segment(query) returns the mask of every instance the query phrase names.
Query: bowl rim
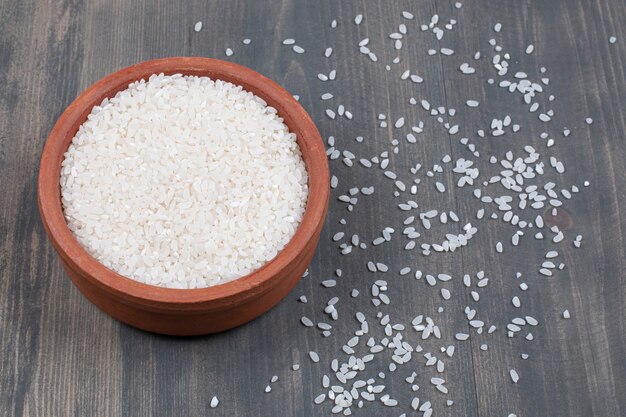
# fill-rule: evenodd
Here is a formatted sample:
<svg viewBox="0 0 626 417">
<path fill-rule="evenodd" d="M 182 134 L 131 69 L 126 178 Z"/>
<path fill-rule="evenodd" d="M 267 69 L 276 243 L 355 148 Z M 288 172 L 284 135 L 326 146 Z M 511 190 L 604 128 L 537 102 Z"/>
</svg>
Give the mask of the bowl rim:
<svg viewBox="0 0 626 417">
<path fill-rule="evenodd" d="M 319 132 L 314 123 L 306 111 L 291 94 L 274 81 L 247 67 L 218 59 L 198 57 L 172 57 L 146 61 L 121 69 L 102 78 L 83 91 L 63 112 L 47 138 L 41 158 L 38 180 L 38 202 L 41 218 L 47 234 L 64 264 L 98 287 L 113 294 L 122 301 L 160 309 L 177 308 L 184 304 L 187 308 L 222 309 L 259 296 L 281 282 L 272 279 L 281 271 L 288 268 L 312 241 L 316 241 L 325 219 L 330 191 L 330 176 L 325 147 Z M 284 248 L 271 260 L 258 269 L 240 278 L 223 284 L 197 289 L 174 289 L 155 286 L 139 282 L 119 274 L 100 263 L 82 247 L 66 223 L 60 199 L 60 172 L 62 159 L 78 128 L 86 119 L 94 105 L 99 105 L 105 97 L 112 97 L 119 91 L 126 89 L 130 83 L 160 72 L 168 75 L 180 73 L 187 75 L 202 75 L 236 84 L 260 97 L 276 109 L 292 132 L 297 129 L 297 140 L 305 161 L 309 179 L 308 198 L 303 218 L 296 232 Z"/>
</svg>

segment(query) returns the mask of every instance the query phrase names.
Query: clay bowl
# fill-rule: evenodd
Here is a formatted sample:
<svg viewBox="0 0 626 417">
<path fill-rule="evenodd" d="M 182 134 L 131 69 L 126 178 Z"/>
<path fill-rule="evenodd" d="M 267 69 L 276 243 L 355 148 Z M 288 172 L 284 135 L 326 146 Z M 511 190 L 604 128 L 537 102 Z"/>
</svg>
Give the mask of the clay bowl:
<svg viewBox="0 0 626 417">
<path fill-rule="evenodd" d="M 323 142 L 315 125 L 307 113 L 291 94 L 271 80 L 254 71 L 239 65 L 214 59 L 178 57 L 147 61 L 118 71 L 100 80 L 86 90 L 64 111 L 48 137 L 41 160 L 38 184 L 39 209 L 46 232 L 60 258 L 62 265 L 78 289 L 93 303 L 106 313 L 127 324 L 147 331 L 171 335 L 197 335 L 218 332 L 238 326 L 259 316 L 275 305 L 293 289 L 311 262 L 327 212 L 329 195 L 329 169 Z M 197 75 L 220 79 L 240 85 L 264 99 L 270 105 L 274 107 L 297 138 L 309 176 L 309 196 L 303 220 L 291 241 L 274 259 L 249 275 L 225 284 L 201 289 L 171 289 L 152 286 L 126 278 L 106 268 L 84 250 L 67 226 L 60 201 L 60 165 L 73 137 L 94 106 L 100 104 L 105 97 L 111 97 L 134 81 L 147 77 L 155 73 Z"/>
</svg>

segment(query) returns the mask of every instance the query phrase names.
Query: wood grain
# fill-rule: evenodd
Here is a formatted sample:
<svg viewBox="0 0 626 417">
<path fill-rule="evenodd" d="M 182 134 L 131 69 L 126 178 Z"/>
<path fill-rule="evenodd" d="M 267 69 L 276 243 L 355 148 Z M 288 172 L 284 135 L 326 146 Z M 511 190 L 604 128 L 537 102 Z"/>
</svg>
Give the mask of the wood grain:
<svg viewBox="0 0 626 417">
<path fill-rule="evenodd" d="M 313 406 L 326 366 L 311 366 L 307 351 L 316 350 L 324 363 L 337 356 L 356 326 L 350 318 L 358 308 L 373 317 L 368 292 L 374 279 L 387 279 L 392 304 L 386 311 L 398 322 L 423 313 L 446 325 L 443 340 L 423 342 L 424 348 L 438 355 L 440 347 L 455 343 L 458 349 L 445 374 L 451 392 L 448 397 L 430 392 L 430 370 L 415 364 L 421 396 L 432 400 L 436 416 L 626 416 L 626 222 L 621 214 L 626 205 L 626 156 L 624 136 L 626 129 L 626 8 L 621 0 L 560 0 L 538 2 L 464 1 L 461 10 L 448 1 L 298 1 L 110 1 L 0 0 L 0 293 L 0 415 L 23 416 L 330 415 L 329 405 Z M 590 181 L 592 185 L 565 206 L 573 224 L 566 232 L 568 242 L 558 248 L 567 267 L 551 280 L 536 274 L 537 264 L 553 244 L 525 239 L 515 251 L 509 242 L 512 231 L 498 222 L 484 223 L 474 243 L 453 256 L 429 256 L 404 251 L 401 239 L 343 257 L 330 239 L 342 217 L 348 221 L 341 229 L 370 241 L 387 225 L 398 226 L 406 216 L 396 208 L 397 199 L 361 196 L 352 214 L 334 200 L 310 274 L 284 302 L 254 322 L 216 336 L 185 339 L 156 336 L 121 325 L 96 309 L 72 286 L 46 238 L 36 209 L 36 172 L 45 138 L 63 109 L 83 90 L 108 73 L 146 59 L 182 55 L 224 58 L 227 46 L 236 52 L 230 59 L 267 75 L 301 98 L 325 138 L 333 134 L 341 149 L 351 149 L 360 159 L 391 149 L 396 130 L 378 128 L 377 114 L 424 121 L 427 128 L 412 147 L 401 141 L 401 153 L 391 156 L 390 167 L 400 174 L 419 161 L 427 168 L 444 155 L 467 158 L 472 155 L 420 108 L 406 104 L 411 96 L 458 110 L 455 120 L 486 156 L 518 151 L 528 143 L 559 156 L 568 168 L 562 185 Z M 457 71 L 478 49 L 487 53 L 492 36 L 512 55 L 511 66 L 537 77 L 540 66 L 546 66 L 556 115 L 551 132 L 558 144 L 549 151 L 540 135 L 547 128 L 506 92 Z M 398 68 L 387 71 L 358 53 L 357 43 L 367 36 L 384 63 L 395 57 L 387 37 L 402 21 L 401 10 L 414 12 L 416 24 L 427 23 L 433 14 L 458 20 L 455 30 L 447 32 L 441 45 L 415 27 L 402 52 L 404 64 L 428 80 L 424 84 L 400 83 Z M 449 283 L 454 298 L 444 303 L 435 288 L 396 273 L 403 265 L 429 273 L 447 271 L 456 277 L 484 269 L 492 281 L 475 304 L 458 278 Z M 479 204 L 468 189 L 457 189 L 451 173 L 442 177 L 449 192 L 440 194 L 429 184 L 420 188 L 419 208 L 452 209 L 463 219 L 473 220 Z M 375 187 L 381 193 L 391 185 L 376 170 L 345 166 L 335 160 L 330 168 L 340 179 L 334 198 L 354 185 Z M 523 126 L 523 139 L 477 140 L 475 130 L 508 113 Z M 498 325 L 497 335 L 455 342 L 453 332 L 468 330 L 462 309 L 473 305 L 487 322 Z M 329 339 L 298 324 L 301 315 L 324 321 L 321 307 L 334 295 L 340 295 L 339 316 Z M 541 325 L 531 328 L 535 341 L 505 337 L 505 324 L 517 314 L 510 301 L 517 294 L 523 303 L 519 313 L 538 317 Z M 329 91 L 356 116 L 353 121 L 331 121 L 323 114 L 328 105 L 318 97 Z M 354 415 L 401 415 L 401 411 L 372 404 Z M 364 266 L 370 258 L 392 266 L 388 274 L 370 274 Z M 332 275 L 336 267 L 344 271 L 335 290 L 324 289 L 318 284 Z M 406 405 L 413 395 L 405 384 L 391 387 L 398 400 Z M 308 52 L 299 56 L 279 42 L 291 36 Z M 455 49 L 453 57 L 427 56 L 425 50 L 444 46 Z M 316 74 L 337 68 L 338 81 L 321 83 Z M 567 126 L 573 131 L 568 140 L 554 133 L 554 127 Z M 273 374 L 281 377 L 269 395 L 262 392 Z M 486 59 L 474 63 L 481 75 L 492 71 Z M 482 106 L 469 113 L 463 103 L 469 99 L 479 100 Z M 570 242 L 578 233 L 584 236 L 582 249 L 574 249 Z M 512 367 L 520 373 L 520 382 L 514 385 L 507 374 Z M 217 410 L 207 408 L 213 394 L 222 400 Z M 498 255 L 493 248 L 497 240 L 505 243 L 505 254 Z M 358 12 L 366 17 L 359 27 L 352 22 Z M 326 61 L 323 50 L 332 45 L 334 56 Z M 348 297 L 352 287 L 362 291 L 358 299 Z M 536 46 L 533 55 L 523 54 L 529 42 Z M 205 22 L 200 33 L 192 31 L 197 20 Z M 295 301 L 303 293 L 310 299 L 306 305 Z M 491 28 L 499 21 L 504 29 L 497 35 Z M 528 282 L 529 291 L 520 292 L 519 282 Z M 566 308 L 573 314 L 570 320 L 560 318 Z M 291 363 L 302 364 L 299 372 L 290 370 Z M 332 19 L 338 19 L 338 29 L 329 28 Z M 253 40 L 250 46 L 240 44 L 245 37 Z M 365 139 L 361 145 L 353 139 L 361 134 Z M 613 34 L 618 43 L 607 43 Z"/>
</svg>

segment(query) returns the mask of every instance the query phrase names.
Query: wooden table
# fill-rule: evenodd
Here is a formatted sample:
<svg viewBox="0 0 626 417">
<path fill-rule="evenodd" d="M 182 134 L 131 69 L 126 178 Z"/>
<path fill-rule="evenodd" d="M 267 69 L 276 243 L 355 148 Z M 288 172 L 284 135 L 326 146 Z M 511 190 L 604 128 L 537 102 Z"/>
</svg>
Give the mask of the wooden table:
<svg viewBox="0 0 626 417">
<path fill-rule="evenodd" d="M 435 391 L 429 380 L 435 373 L 420 355 L 395 374 L 387 372 L 387 385 L 403 409 L 370 404 L 353 415 L 417 415 L 408 406 L 413 395 L 403 379 L 415 370 L 422 400 L 431 400 L 436 416 L 626 416 L 626 222 L 620 213 L 626 206 L 626 109 L 626 7 L 621 0 L 465 1 L 459 10 L 452 1 L 204 1 L 0 1 L 0 6 L 0 315 L 0 415 L 7 416 L 283 416 L 330 415 L 330 405 L 314 406 L 313 399 L 322 391 L 320 379 L 356 328 L 355 311 L 364 311 L 375 327 L 369 289 L 375 279 L 387 279 L 392 305 L 379 307 L 396 322 L 409 323 L 416 314 L 429 315 L 442 325 L 443 339 L 427 339 L 421 346 L 441 358 L 440 346 L 456 345 L 456 354 L 446 362 L 447 396 Z M 545 252 L 553 247 L 549 239 L 534 241 L 530 232 L 516 248 L 509 241 L 515 229 L 501 221 L 483 221 L 472 243 L 452 254 L 422 255 L 420 250 L 406 251 L 399 226 L 407 214 L 398 209 L 389 180 L 377 168 L 347 167 L 338 160 L 330 165 L 340 184 L 333 194 L 328 221 L 309 276 L 282 303 L 258 320 L 224 334 L 186 339 L 155 336 L 122 325 L 97 310 L 72 286 L 45 236 L 37 211 L 36 182 L 39 159 L 46 137 L 60 113 L 85 88 L 108 73 L 146 59 L 180 55 L 219 57 L 246 65 L 276 80 L 301 98 L 325 138 L 333 134 L 340 149 L 350 149 L 360 158 L 392 150 L 391 139 L 401 139 L 401 153 L 391 156 L 390 169 L 405 172 L 418 161 L 428 170 L 445 155 L 474 159 L 457 139 L 467 134 L 481 152 L 481 166 L 489 167 L 486 159 L 532 143 L 541 154 L 556 156 L 565 163 L 566 173 L 545 178 L 583 189 L 563 206 L 566 241 L 558 246 L 565 269 L 549 279 L 537 273 Z M 493 76 L 491 37 L 511 53 L 511 73 L 524 70 L 531 78 L 550 77 L 544 98 L 554 94 L 552 123 L 540 123 L 518 96 L 485 82 Z M 462 220 L 478 223 L 475 211 L 485 205 L 471 195 L 474 187 L 456 188 L 456 176 L 449 171 L 439 175 L 448 192 L 439 194 L 432 181 L 421 185 L 416 200 L 422 209 L 454 210 Z M 398 229 L 391 242 L 343 257 L 330 237 L 340 229 L 370 243 L 386 225 Z M 378 127 L 378 113 L 426 122 L 426 130 L 410 148 L 397 129 Z M 452 135 L 419 107 L 407 104 L 410 97 L 457 109 L 453 124 L 460 124 L 463 133 Z M 444 301 L 436 288 L 397 273 L 404 265 L 428 273 L 451 273 L 452 299 Z M 328 321 L 321 310 L 332 295 L 339 295 L 339 316 L 329 338 L 298 323 L 301 316 Z M 477 138 L 475 130 L 509 114 L 523 129 L 514 136 Z M 469 332 L 464 306 L 475 308 L 480 319 L 499 328 L 492 336 L 473 334 L 468 342 L 455 341 L 455 332 Z M 335 198 L 353 186 L 376 186 L 374 197 L 361 196 L 352 214 Z M 403 22 L 409 27 L 400 64 L 387 71 L 384 66 L 396 56 L 388 36 Z M 509 339 L 505 326 L 515 316 L 536 316 L 532 342 L 523 339 L 529 328 Z M 491 281 L 474 303 L 460 277 L 484 270 Z M 441 42 L 418 28 L 437 13 L 445 36 Z M 323 111 L 343 103 L 354 115 L 354 120 L 330 120 Z M 358 52 L 357 43 L 367 36 L 380 61 L 376 64 Z M 390 265 L 388 274 L 372 274 L 364 267 L 370 258 Z M 421 85 L 399 79 L 405 67 L 425 78 Z M 338 268 L 344 272 L 334 289 L 319 286 Z M 281 41 L 293 37 L 307 52 L 297 55 Z M 443 47 L 456 50 L 453 56 L 427 55 L 427 49 Z M 337 81 L 320 82 L 317 73 L 337 69 Z M 464 61 L 477 68 L 477 75 L 463 75 L 458 69 Z M 263 392 L 273 374 L 280 377 L 268 395 Z M 556 141 L 551 149 L 539 135 L 545 131 Z M 471 110 L 463 103 L 471 98 L 480 101 L 480 107 Z M 316 350 L 322 359 L 316 366 L 306 355 Z M 213 394 L 221 398 L 219 408 L 208 409 Z M 514 385 L 508 370 L 517 369 L 521 380 Z M 584 236 L 580 250 L 571 244 L 577 234 Z M 319 100 L 326 91 L 336 95 L 332 102 Z M 452 17 L 458 22 L 450 32 L 443 27 Z M 522 308 L 512 307 L 512 296 L 520 296 Z M 504 254 L 494 251 L 496 241 L 504 242 Z M 402 19 L 402 10 L 413 12 L 415 20 Z M 328 46 L 335 48 L 329 60 L 322 56 Z M 352 22 L 358 13 L 365 15 L 360 26 Z M 353 300 L 348 294 L 356 287 L 362 294 Z M 197 20 L 204 23 L 201 33 L 192 29 Z M 471 59 L 477 49 L 484 54 L 478 62 Z M 565 125 L 573 132 L 567 139 L 561 133 Z M 529 43 L 535 44 L 533 54 L 524 53 Z M 503 25 L 500 34 L 492 29 L 497 21 Z M 234 49 L 233 57 L 223 55 L 226 47 Z M 565 308 L 572 314 L 569 320 L 561 318 Z M 530 286 L 524 293 L 518 286 L 523 281 Z M 308 304 L 296 301 L 306 294 Z"/>
</svg>

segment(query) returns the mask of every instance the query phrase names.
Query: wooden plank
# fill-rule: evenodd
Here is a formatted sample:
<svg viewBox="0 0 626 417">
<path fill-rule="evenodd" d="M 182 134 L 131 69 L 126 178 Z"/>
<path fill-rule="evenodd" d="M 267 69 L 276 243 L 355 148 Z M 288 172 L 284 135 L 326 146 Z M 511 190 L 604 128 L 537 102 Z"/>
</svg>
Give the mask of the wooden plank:
<svg viewBox="0 0 626 417">
<path fill-rule="evenodd" d="M 472 343 L 480 415 L 507 415 L 512 412 L 522 415 L 621 415 L 624 409 L 624 392 L 616 382 L 626 379 L 622 358 L 625 352 L 623 339 L 619 342 L 611 335 L 624 334 L 624 276 L 620 272 L 624 266 L 623 240 L 618 198 L 611 189 L 611 184 L 624 178 L 624 153 L 614 146 L 601 146 L 598 141 L 616 142 L 625 126 L 620 103 L 624 103 L 624 89 L 610 91 L 604 83 L 613 79 L 624 55 L 608 43 L 609 31 L 620 14 L 608 12 L 616 5 L 607 4 L 604 10 L 581 3 L 502 4 L 492 1 L 483 5 L 494 15 L 485 21 L 483 8 L 468 7 L 461 18 L 466 21 L 484 21 L 485 30 L 479 31 L 461 21 L 450 42 L 460 51 L 481 51 L 484 57 L 476 63 L 468 52 L 455 60 L 443 60 L 447 91 L 454 91 L 454 97 L 460 99 L 475 98 L 481 102 L 480 108 L 469 113 L 462 102 L 447 102 L 462 109 L 459 113 L 460 124 L 471 127 L 467 133 L 473 141 L 480 142 L 481 152 L 501 158 L 510 149 L 518 156 L 523 145 L 531 144 L 542 154 L 557 156 L 569 168 L 565 176 L 552 176 L 559 186 L 576 185 L 585 190 L 564 205 L 573 224 L 566 231 L 568 244 L 556 246 L 547 241 L 537 242 L 528 231 L 516 249 L 509 243 L 515 228 L 504 228 L 500 220 L 492 222 L 477 238 L 478 242 L 463 252 L 463 264 L 468 271 L 484 270 L 497 282 L 473 308 L 498 326 L 501 338 L 476 338 Z M 544 107 L 549 101 L 541 100 L 542 108 L 555 108 L 556 115 L 549 127 L 523 108 L 528 108 L 504 89 L 484 84 L 480 86 L 457 69 L 462 62 L 470 62 L 482 73 L 489 68 L 493 50 L 487 42 L 493 37 L 511 56 L 511 72 L 526 71 L 532 79 L 547 76 L 551 81 L 546 91 L 556 97 L 554 105 Z M 478 139 L 475 134 L 477 122 L 484 126 L 494 117 L 501 118 L 508 114 L 525 129 L 515 137 Z M 513 318 L 527 315 L 541 319 L 540 327 L 530 327 L 535 342 L 524 341 L 529 325 L 513 339 L 504 338 L 507 323 Z M 558 250 L 561 254 L 557 261 L 567 263 L 567 269 L 548 279 L 537 272 L 547 250 Z M 471 218 L 482 204 L 468 194 L 460 208 L 464 216 Z M 588 240 L 582 249 L 574 249 L 571 242 L 580 233 Z M 557 144 L 552 148 L 546 148 L 546 140 L 539 137 L 542 132 L 549 132 Z M 611 63 L 599 73 L 590 70 L 595 62 Z M 522 380 L 517 384 L 512 384 L 509 369 L 516 369 Z M 515 295 L 521 299 L 522 308 L 514 308 L 510 302 Z M 504 244 L 504 254 L 497 254 L 494 247 L 498 240 Z M 529 56 L 524 53 L 528 44 L 535 44 L 535 52 Z M 565 125 L 574 132 L 566 139 L 561 133 Z M 562 313 L 567 308 L 574 320 L 563 320 Z M 520 282 L 526 282 L 531 289 L 523 292 L 519 289 Z M 491 29 L 499 21 L 503 28 L 500 34 Z M 589 128 L 583 120 L 590 116 L 596 121 Z M 599 235 L 613 244 L 594 243 Z M 593 184 L 588 190 L 581 185 L 588 179 Z M 478 349 L 481 343 L 488 343 L 488 352 Z M 549 69 L 544 76 L 538 71 L 542 65 Z M 524 277 L 515 279 L 516 271 L 523 271 Z M 529 360 L 520 359 L 521 353 L 529 354 Z M 467 157 L 461 152 L 454 157 Z"/>
<path fill-rule="evenodd" d="M 119 352 L 118 340 L 113 329 L 118 326 L 92 307 L 70 284 L 43 233 L 37 209 L 35 188 L 38 162 L 45 138 L 56 118 L 78 92 L 78 82 L 83 56 L 82 35 L 80 31 L 83 9 L 82 4 L 72 4 L 23 2 L 12 6 L 3 3 L 3 82 L 1 121 L 3 126 L 2 141 L 3 157 L 1 168 L 5 186 L 0 200 L 2 215 L 1 275 L 2 279 L 0 295 L 2 346 L 0 408 L 2 415 L 96 415 L 100 413 L 119 414 L 119 403 L 109 402 L 109 394 L 120 389 L 111 375 L 119 375 L 120 368 L 115 359 Z M 91 389 L 81 389 L 91 384 Z"/>
</svg>

